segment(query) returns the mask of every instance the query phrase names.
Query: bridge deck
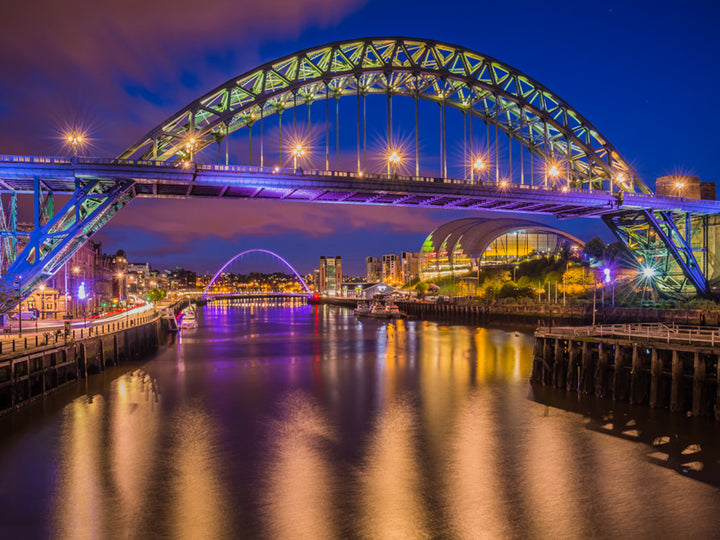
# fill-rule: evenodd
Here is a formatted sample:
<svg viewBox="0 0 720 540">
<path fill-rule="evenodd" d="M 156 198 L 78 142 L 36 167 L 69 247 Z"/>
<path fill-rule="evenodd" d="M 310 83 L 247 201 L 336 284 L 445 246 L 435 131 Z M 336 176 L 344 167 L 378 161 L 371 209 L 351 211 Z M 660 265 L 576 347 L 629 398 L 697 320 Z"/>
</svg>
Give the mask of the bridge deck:
<svg viewBox="0 0 720 540">
<path fill-rule="evenodd" d="M 178 163 L 90 158 L 60 158 L 21 156 L 0 156 L 0 192 L 33 192 L 34 177 L 40 178 L 45 188 L 58 193 L 74 192 L 76 179 L 134 180 L 136 196 L 149 197 L 252 198 L 256 199 L 335 203 L 500 211 L 504 212 L 553 214 L 559 217 L 591 217 L 626 209 L 650 209 L 709 214 L 720 214 L 720 202 L 629 192 L 614 192 L 566 188 L 562 190 L 536 185 L 470 181 L 466 179 L 404 176 L 335 171 L 290 169 L 267 167 L 233 166 L 195 164 L 185 167 Z"/>
</svg>

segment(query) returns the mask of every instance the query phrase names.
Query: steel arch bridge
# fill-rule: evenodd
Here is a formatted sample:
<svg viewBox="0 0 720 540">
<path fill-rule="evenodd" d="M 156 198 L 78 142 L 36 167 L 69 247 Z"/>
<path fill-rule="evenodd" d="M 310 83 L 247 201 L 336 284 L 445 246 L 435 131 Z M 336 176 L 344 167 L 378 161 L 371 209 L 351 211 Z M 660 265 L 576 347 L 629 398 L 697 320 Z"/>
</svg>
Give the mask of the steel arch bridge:
<svg viewBox="0 0 720 540">
<path fill-rule="evenodd" d="M 225 83 L 166 120 L 121 154 L 120 158 L 161 160 L 190 158 L 191 150 L 186 146 L 190 138 L 198 151 L 214 143 L 219 143 L 229 134 L 242 128 L 249 128 L 272 115 L 282 116 L 283 111 L 316 102 L 334 100 L 350 96 L 360 99 L 372 94 L 407 96 L 437 103 L 443 108 L 452 107 L 470 116 L 481 118 L 545 159 L 564 164 L 568 181 L 572 186 L 599 189 L 651 192 L 630 165 L 597 129 L 565 102 L 538 82 L 518 70 L 491 57 L 457 46 L 439 42 L 408 38 L 368 38 L 334 43 L 296 53 L 265 64 Z M 388 136 L 392 138 L 392 124 L 390 120 Z M 416 147 L 416 175 L 419 161 Z M 325 160 L 329 165 L 329 151 Z"/>
<path fill-rule="evenodd" d="M 720 279 L 720 264 L 716 260 L 717 228 L 720 203 L 654 195 L 630 165 L 596 128 L 558 96 L 522 72 L 485 55 L 449 44 L 412 38 L 369 38 L 329 44 L 284 57 L 234 78 L 180 110 L 115 159 L 0 156 L 0 268 L 3 274 L 0 284 L 24 297 L 58 270 L 89 237 L 135 197 L 190 197 L 255 198 L 351 204 L 365 204 L 551 214 L 560 217 L 600 217 L 640 261 L 655 267 L 660 288 L 668 293 L 710 293 L 709 280 Z M 371 174 L 366 167 L 367 98 L 386 97 L 388 150 L 393 146 L 393 97 L 404 96 L 415 100 L 415 175 Z M 294 128 L 299 106 L 308 106 L 308 126 L 313 102 L 325 109 L 324 170 L 283 169 L 282 114 L 292 108 Z M 430 101 L 440 105 L 440 172 L 432 177 L 420 176 L 418 101 Z M 357 167 L 352 171 L 339 171 L 339 99 L 356 99 Z M 453 179 L 448 176 L 447 113 L 463 114 L 463 174 Z M 246 135 L 251 149 L 253 126 L 260 124 L 260 167 L 252 165 L 252 151 L 247 165 L 229 166 L 230 136 Z M 278 166 L 265 167 L 264 127 L 272 119 L 278 126 Z M 16 218 L 19 194 L 33 195 L 34 223 L 23 228 Z M 225 144 L 225 165 L 203 165 L 194 158 L 215 142 L 220 162 Z M 330 168 L 330 97 L 335 105 L 336 170 Z M 508 155 L 500 175 L 500 134 L 507 139 Z M 483 178 L 473 178 L 477 159 L 488 163 Z M 56 212 L 54 207 L 54 195 L 67 195 L 68 201 Z M 478 118 L 485 125 L 484 136 L 472 127 Z M 479 152 L 477 138 L 484 140 Z M 489 169 L 495 163 L 494 179 Z M 1 309 L 13 304 L 7 299 Z"/>
<path fill-rule="evenodd" d="M 288 261 L 276 253 L 263 249 L 249 249 L 241 252 L 233 256 L 225 263 L 221 267 L 215 274 L 203 291 L 202 295 L 203 299 L 207 297 L 212 286 L 217 280 L 229 265 L 238 259 L 250 253 L 263 253 L 273 257 L 282 263 L 287 268 L 288 268 L 301 284 L 309 296 L 312 293 L 302 277 Z"/>
</svg>

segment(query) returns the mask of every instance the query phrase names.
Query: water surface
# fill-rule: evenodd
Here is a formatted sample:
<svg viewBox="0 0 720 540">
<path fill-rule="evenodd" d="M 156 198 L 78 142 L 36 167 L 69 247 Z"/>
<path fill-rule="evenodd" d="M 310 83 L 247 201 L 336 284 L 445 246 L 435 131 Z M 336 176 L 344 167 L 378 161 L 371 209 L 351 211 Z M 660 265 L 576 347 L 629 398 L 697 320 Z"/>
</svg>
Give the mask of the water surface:
<svg viewBox="0 0 720 540">
<path fill-rule="evenodd" d="M 717 538 L 720 495 L 716 481 L 718 432 L 715 423 L 642 408 L 631 408 L 529 386 L 533 337 L 519 333 L 414 321 L 356 320 L 349 310 L 333 307 L 244 303 L 205 306 L 199 313 L 200 328 L 186 333 L 146 363 L 115 368 L 0 419 L 0 532 L 2 537 L 123 538 Z"/>
</svg>

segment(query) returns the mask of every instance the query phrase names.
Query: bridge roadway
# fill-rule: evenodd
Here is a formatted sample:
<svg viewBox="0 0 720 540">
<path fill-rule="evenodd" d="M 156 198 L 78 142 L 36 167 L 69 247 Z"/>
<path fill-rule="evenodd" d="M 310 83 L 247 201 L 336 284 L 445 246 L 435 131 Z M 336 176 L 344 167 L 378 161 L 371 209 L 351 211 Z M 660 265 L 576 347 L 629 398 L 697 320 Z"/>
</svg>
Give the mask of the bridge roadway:
<svg viewBox="0 0 720 540">
<path fill-rule="evenodd" d="M 314 170 L 243 166 L 210 165 L 197 163 L 125 160 L 78 157 L 68 158 L 1 155 L 0 160 L 0 193 L 34 193 L 35 178 L 39 178 L 45 190 L 57 193 L 74 193 L 77 181 L 98 180 L 110 182 L 133 180 L 134 196 L 151 197 L 291 200 L 295 201 L 497 211 L 502 212 L 551 214 L 560 217 L 594 217 L 623 210 L 659 210 L 708 215 L 720 213 L 720 202 L 622 191 L 618 192 L 568 188 L 557 190 L 551 187 L 503 182 L 482 182 L 460 179 Z"/>
</svg>

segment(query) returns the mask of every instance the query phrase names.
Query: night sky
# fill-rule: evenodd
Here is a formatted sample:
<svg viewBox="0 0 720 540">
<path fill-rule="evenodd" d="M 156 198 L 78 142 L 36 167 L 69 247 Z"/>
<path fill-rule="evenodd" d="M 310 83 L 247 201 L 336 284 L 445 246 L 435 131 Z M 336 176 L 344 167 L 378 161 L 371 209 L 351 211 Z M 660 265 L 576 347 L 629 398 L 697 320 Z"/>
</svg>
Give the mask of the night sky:
<svg viewBox="0 0 720 540">
<path fill-rule="evenodd" d="M 91 157 L 114 157 L 183 106 L 219 85 L 269 60 L 329 42 L 368 36 L 410 36 L 450 42 L 483 53 L 515 67 L 547 86 L 595 125 L 634 166 L 642 178 L 652 186 L 655 177 L 676 172 L 695 174 L 705 181 L 720 181 L 717 151 L 720 130 L 711 122 L 717 117 L 717 90 L 720 86 L 719 4 L 713 1 L 597 2 L 438 2 L 391 0 L 277 0 L 273 2 L 248 2 L 244 0 L 132 0 L 99 2 L 95 0 L 37 0 L 30 2 L 5 2 L 0 20 L 0 154 L 68 155 L 60 133 L 75 120 L 92 138 Z M 234 253 L 253 247 L 277 251 L 304 273 L 313 270 L 320 255 L 343 255 L 346 273 L 364 274 L 364 256 L 418 250 L 426 234 L 441 223 L 472 214 L 443 211 L 252 201 L 135 200 L 96 235 L 107 253 L 125 248 L 131 261 L 149 261 L 156 269 L 179 265 L 201 271 L 213 271 Z M 552 221 L 586 239 L 601 232 L 606 241 L 612 238 L 599 221 Z M 242 162 L 241 147 L 232 161 Z"/>
</svg>

